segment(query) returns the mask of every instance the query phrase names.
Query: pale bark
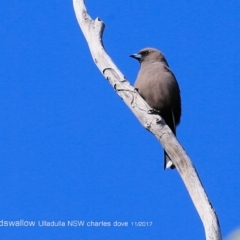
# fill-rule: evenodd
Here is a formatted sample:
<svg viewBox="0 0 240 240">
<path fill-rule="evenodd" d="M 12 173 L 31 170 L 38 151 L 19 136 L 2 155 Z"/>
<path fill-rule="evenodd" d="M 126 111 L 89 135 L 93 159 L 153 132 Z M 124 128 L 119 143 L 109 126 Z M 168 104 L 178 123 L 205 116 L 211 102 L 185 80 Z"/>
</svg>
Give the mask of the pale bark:
<svg viewBox="0 0 240 240">
<path fill-rule="evenodd" d="M 98 17 L 96 20 L 92 20 L 88 14 L 83 0 L 73 0 L 73 3 L 76 16 L 81 29 L 86 39 L 94 61 L 100 71 L 131 110 L 146 129 L 153 133 L 171 158 L 183 181 L 196 208 L 203 223 L 207 240 L 221 240 L 221 232 L 217 216 L 211 204 L 203 187 L 196 171 L 191 161 L 185 151 L 169 128 L 164 122 L 159 115 L 149 114 L 150 107 L 148 105 L 128 82 L 120 71 L 107 54 L 103 46 L 102 40 L 102 36 L 104 29 L 104 24 Z"/>
</svg>

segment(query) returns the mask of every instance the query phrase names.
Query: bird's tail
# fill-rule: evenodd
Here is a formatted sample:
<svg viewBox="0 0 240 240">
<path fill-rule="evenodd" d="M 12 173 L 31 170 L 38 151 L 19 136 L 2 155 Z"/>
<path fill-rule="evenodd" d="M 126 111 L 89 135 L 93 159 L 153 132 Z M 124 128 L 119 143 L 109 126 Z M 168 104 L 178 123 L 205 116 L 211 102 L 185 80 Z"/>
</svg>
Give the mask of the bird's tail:
<svg viewBox="0 0 240 240">
<path fill-rule="evenodd" d="M 165 151 L 164 152 L 164 170 L 168 168 L 174 169 L 175 167 L 172 162 L 171 160 Z"/>
</svg>

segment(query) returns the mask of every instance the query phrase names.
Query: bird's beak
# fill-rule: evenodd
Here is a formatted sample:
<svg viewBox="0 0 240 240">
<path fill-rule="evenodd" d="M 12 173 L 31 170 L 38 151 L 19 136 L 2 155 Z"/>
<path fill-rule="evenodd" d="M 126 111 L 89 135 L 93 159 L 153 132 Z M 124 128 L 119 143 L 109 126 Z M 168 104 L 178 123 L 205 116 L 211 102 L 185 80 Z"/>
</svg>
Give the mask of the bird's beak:
<svg viewBox="0 0 240 240">
<path fill-rule="evenodd" d="M 129 56 L 133 58 L 134 58 L 140 61 L 142 59 L 142 55 L 138 53 L 137 54 L 133 54 Z"/>
</svg>

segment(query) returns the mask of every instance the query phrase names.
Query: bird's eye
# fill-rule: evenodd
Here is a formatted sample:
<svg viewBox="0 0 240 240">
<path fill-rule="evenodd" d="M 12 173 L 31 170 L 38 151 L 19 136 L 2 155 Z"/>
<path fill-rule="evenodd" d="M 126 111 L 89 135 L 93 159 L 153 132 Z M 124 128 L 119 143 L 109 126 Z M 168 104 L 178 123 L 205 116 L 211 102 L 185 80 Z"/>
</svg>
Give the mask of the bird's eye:
<svg viewBox="0 0 240 240">
<path fill-rule="evenodd" d="M 145 50 L 144 55 L 148 55 L 149 53 L 150 52 L 146 51 Z"/>
</svg>

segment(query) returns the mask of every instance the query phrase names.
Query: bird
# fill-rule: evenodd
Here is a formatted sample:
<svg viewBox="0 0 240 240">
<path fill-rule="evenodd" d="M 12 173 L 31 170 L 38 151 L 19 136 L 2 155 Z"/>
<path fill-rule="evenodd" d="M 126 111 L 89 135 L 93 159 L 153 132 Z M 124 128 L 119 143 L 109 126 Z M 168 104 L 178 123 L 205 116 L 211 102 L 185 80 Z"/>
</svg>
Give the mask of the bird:
<svg viewBox="0 0 240 240">
<path fill-rule="evenodd" d="M 153 110 L 161 116 L 172 131 L 176 136 L 176 127 L 180 122 L 181 115 L 182 111 L 181 104 L 180 88 L 174 74 L 169 67 L 167 60 L 162 52 L 154 48 L 147 47 L 139 51 L 138 53 L 129 56 L 137 60 L 140 64 L 140 68 L 135 82 L 134 87 L 140 95 L 148 104 Z M 164 169 L 169 168 L 174 169 L 175 167 L 172 161 L 164 150 Z"/>
</svg>

